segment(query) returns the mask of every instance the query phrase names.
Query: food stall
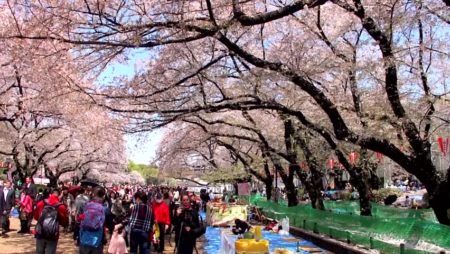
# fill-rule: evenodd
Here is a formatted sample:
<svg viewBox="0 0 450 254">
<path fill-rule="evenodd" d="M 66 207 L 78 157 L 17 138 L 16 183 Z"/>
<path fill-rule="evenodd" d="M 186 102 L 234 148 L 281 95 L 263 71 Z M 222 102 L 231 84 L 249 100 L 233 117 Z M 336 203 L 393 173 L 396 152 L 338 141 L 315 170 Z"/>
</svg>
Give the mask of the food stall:
<svg viewBox="0 0 450 254">
<path fill-rule="evenodd" d="M 246 221 L 247 219 L 247 205 L 231 204 L 216 202 L 210 202 L 207 206 L 206 214 L 207 218 L 206 220 L 209 226 L 215 226 L 224 227 L 235 224 L 233 220 L 238 219 Z"/>
</svg>

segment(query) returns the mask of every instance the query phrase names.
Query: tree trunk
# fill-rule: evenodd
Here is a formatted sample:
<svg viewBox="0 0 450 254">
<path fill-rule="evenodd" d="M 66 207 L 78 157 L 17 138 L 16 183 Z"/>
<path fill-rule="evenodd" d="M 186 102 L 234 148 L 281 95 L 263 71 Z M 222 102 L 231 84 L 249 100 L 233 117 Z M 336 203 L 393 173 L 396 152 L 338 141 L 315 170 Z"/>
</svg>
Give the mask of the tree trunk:
<svg viewBox="0 0 450 254">
<path fill-rule="evenodd" d="M 293 185 L 293 181 L 290 181 L 286 184 L 285 182 L 286 193 L 289 207 L 298 205 L 298 199 L 297 190 L 294 184 Z"/>
<path fill-rule="evenodd" d="M 371 216 L 371 210 L 370 195 L 370 191 L 369 174 L 368 170 L 363 168 L 354 166 L 351 170 L 348 171 L 350 175 L 350 182 L 354 188 L 355 187 L 359 194 L 360 210 L 360 215 L 365 216 Z"/>
<path fill-rule="evenodd" d="M 429 203 L 431 208 L 432 208 L 439 223 L 450 226 L 450 182 L 448 178 L 450 178 L 450 174 L 448 174 L 446 181 L 442 181 L 437 187 L 433 193 L 429 193 Z"/>
<path fill-rule="evenodd" d="M 314 170 L 312 177 L 310 178 L 311 184 L 310 182 L 311 187 L 308 188 L 308 192 L 311 202 L 312 207 L 315 209 L 321 210 L 325 210 L 322 193 L 321 192 L 323 188 L 322 181 L 322 174 Z"/>
<path fill-rule="evenodd" d="M 360 194 L 359 198 L 360 206 L 360 215 L 363 216 L 372 216 L 371 210 L 372 208 L 370 201 L 370 199 L 367 194 L 364 195 Z M 360 189 L 359 191 L 361 194 L 362 193 Z M 368 188 L 364 188 L 362 189 L 366 189 Z"/>
<path fill-rule="evenodd" d="M 50 187 L 57 187 L 58 178 L 54 176 L 47 176 L 47 179 L 48 177 L 50 181 L 49 184 Z"/>
<path fill-rule="evenodd" d="M 303 184 L 311 202 L 311 204 L 312 208 L 321 210 L 325 210 L 325 208 L 321 191 L 322 191 L 322 174 L 310 168 L 312 175 L 309 179 L 308 176 L 305 171 L 299 170 L 297 171 L 297 175 L 300 180 Z"/>
<path fill-rule="evenodd" d="M 274 179 L 270 178 L 271 179 L 265 182 L 266 196 L 266 198 L 269 202 L 272 198 L 273 184 L 273 180 Z"/>
<path fill-rule="evenodd" d="M 439 223 L 450 226 L 450 167 L 447 171 L 446 175 L 439 173 L 431 173 L 433 172 L 432 168 L 436 172 L 436 170 L 433 165 L 429 164 L 432 167 L 422 167 L 429 170 L 423 170 L 420 172 L 424 173 L 416 175 L 419 180 L 424 184 L 427 190 L 429 199 L 429 204 L 431 208 L 432 208 Z M 426 166 L 426 160 L 422 160 L 416 163 L 417 166 Z"/>
<path fill-rule="evenodd" d="M 296 189 L 293 183 L 292 186 L 286 187 L 286 196 L 288 200 L 288 206 L 294 206 L 298 205 L 297 188 Z"/>
<path fill-rule="evenodd" d="M 417 153 L 416 158 L 412 161 L 411 166 L 408 171 L 416 176 L 419 181 L 425 186 L 429 197 L 429 206 L 432 208 L 439 223 L 450 226 L 450 167 L 445 174 L 437 170 L 431 159 L 431 151 L 429 148 L 425 153 Z"/>
<path fill-rule="evenodd" d="M 311 204 L 312 208 L 315 209 L 321 210 L 325 210 L 325 209 L 322 196 L 320 192 L 321 191 L 314 190 L 309 192 L 308 191 L 309 198 L 310 196 Z"/>
<path fill-rule="evenodd" d="M 235 182 L 233 184 L 234 191 L 234 195 L 237 196 L 238 196 L 239 192 L 238 194 L 238 184 L 239 183 Z"/>
</svg>

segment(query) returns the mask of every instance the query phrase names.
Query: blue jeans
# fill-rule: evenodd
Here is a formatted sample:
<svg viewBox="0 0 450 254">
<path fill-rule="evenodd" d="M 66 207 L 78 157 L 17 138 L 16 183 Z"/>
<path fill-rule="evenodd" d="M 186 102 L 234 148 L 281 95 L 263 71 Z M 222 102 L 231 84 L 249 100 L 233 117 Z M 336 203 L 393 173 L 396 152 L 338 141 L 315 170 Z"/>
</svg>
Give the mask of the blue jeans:
<svg viewBox="0 0 450 254">
<path fill-rule="evenodd" d="M 142 254 L 149 254 L 151 253 L 150 242 L 150 232 L 136 231 L 132 229 L 130 233 L 130 254 L 137 254 L 139 248 L 139 253 Z"/>
</svg>

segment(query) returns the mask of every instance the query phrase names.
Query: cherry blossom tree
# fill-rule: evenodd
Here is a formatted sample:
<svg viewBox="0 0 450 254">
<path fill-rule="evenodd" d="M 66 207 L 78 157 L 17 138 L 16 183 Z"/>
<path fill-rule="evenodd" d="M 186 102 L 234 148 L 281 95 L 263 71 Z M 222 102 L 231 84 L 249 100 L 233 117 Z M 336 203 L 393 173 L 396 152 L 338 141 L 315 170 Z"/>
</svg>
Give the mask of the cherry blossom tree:
<svg viewBox="0 0 450 254">
<path fill-rule="evenodd" d="M 201 111 L 209 112 L 230 109 L 250 110 L 255 109 L 276 110 L 295 118 L 304 125 L 327 134 L 334 142 L 345 143 L 384 154 L 415 176 L 425 185 L 430 195 L 430 203 L 439 221 L 450 225 L 449 210 L 450 169 L 440 172 L 431 158 L 431 137 L 440 124 L 447 124 L 434 104 L 448 92 L 441 87 L 448 82 L 448 36 L 443 31 L 448 28 L 448 2 L 439 0 L 417 1 L 380 1 L 375 5 L 369 1 L 318 0 L 314 1 L 206 1 L 172 2 L 96 1 L 92 0 L 57 3 L 50 1 L 31 2 L 27 1 L 5 2 L 6 18 L 12 29 L 0 35 L 5 40 L 19 38 L 28 41 L 57 41 L 64 44 L 89 66 L 97 70 L 114 61 L 126 61 L 128 50 L 145 47 L 153 57 L 132 81 L 124 85 L 106 87 L 101 92 L 90 88 L 86 91 L 95 101 L 123 117 L 132 119 L 133 131 L 144 131 L 169 124 Z M 236 91 L 224 92 L 224 88 L 241 87 Z"/>
<path fill-rule="evenodd" d="M 38 42 L 22 43 L 16 40 L 8 40 L 0 51 L 1 58 L 0 77 L 0 97 L 2 101 L 0 116 L 1 131 L 0 140 L 1 145 L 0 154 L 11 157 L 15 166 L 15 174 L 23 180 L 27 176 L 39 175 L 48 177 L 55 186 L 58 178 L 65 173 L 89 169 L 94 164 L 101 164 L 108 165 L 110 172 L 117 172 L 126 169 L 125 151 L 120 122 L 111 117 L 108 111 L 93 104 L 91 99 L 79 90 L 89 86 L 93 82 L 76 69 L 77 64 L 64 45 L 56 42 Z M 9 25 L 5 23 L 0 26 L 1 31 L 7 31 Z"/>
</svg>

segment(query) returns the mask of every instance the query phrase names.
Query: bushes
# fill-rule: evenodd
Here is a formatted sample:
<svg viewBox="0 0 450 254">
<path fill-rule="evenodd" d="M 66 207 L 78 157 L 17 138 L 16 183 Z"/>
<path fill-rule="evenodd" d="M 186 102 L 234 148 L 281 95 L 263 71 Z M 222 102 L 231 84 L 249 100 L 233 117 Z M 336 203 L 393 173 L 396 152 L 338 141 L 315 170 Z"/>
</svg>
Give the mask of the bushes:
<svg viewBox="0 0 450 254">
<path fill-rule="evenodd" d="M 372 194 L 372 201 L 375 202 L 383 202 L 385 198 L 391 195 L 395 195 L 398 197 L 400 197 L 402 195 L 402 191 L 397 189 L 389 188 L 384 188 L 377 190 L 373 190 Z"/>
<path fill-rule="evenodd" d="M 352 193 L 351 193 L 348 191 L 342 191 L 340 194 L 340 199 L 344 201 L 348 201 L 352 199 Z"/>
</svg>

